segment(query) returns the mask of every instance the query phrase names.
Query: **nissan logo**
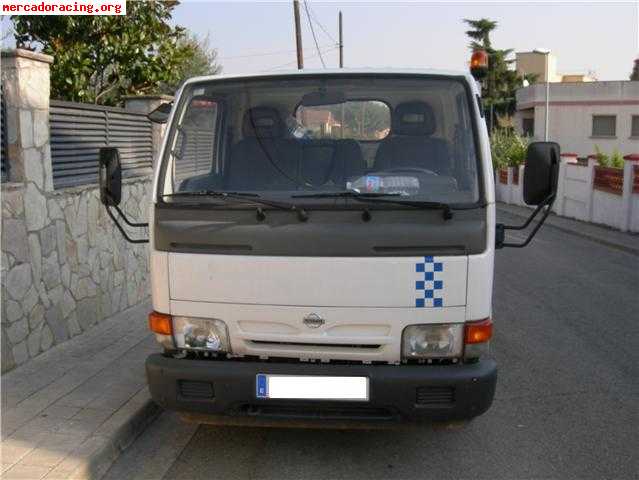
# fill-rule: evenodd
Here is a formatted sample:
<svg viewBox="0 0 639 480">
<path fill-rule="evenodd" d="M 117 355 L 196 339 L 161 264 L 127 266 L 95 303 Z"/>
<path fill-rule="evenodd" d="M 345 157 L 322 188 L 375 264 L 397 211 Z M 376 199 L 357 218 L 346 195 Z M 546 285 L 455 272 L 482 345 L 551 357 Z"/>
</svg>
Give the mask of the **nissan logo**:
<svg viewBox="0 0 639 480">
<path fill-rule="evenodd" d="M 303 318 L 303 322 L 307 327 L 312 328 L 318 328 L 323 325 L 325 324 L 325 320 L 320 316 L 314 313 L 311 313 Z"/>
</svg>

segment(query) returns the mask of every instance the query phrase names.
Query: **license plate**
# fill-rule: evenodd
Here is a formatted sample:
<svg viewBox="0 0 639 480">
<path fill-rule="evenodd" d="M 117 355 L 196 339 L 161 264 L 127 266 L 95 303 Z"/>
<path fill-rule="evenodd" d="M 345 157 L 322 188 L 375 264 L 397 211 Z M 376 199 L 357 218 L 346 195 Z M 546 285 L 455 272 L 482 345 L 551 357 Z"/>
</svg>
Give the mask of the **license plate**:
<svg viewBox="0 0 639 480">
<path fill-rule="evenodd" d="M 369 379 L 365 377 L 312 376 L 257 374 L 256 379 L 256 397 L 262 399 L 284 399 L 317 400 L 364 401 L 369 401 Z"/>
</svg>

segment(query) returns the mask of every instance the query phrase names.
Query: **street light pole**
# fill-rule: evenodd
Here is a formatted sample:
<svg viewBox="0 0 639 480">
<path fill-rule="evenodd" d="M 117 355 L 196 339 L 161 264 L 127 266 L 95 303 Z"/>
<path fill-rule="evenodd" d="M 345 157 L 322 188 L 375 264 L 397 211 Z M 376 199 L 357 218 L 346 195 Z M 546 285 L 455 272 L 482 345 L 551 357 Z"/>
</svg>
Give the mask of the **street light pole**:
<svg viewBox="0 0 639 480">
<path fill-rule="evenodd" d="M 549 101 L 550 89 L 549 62 L 550 50 L 538 48 L 533 50 L 533 53 L 537 53 L 545 55 L 545 78 L 546 84 L 545 107 L 545 119 L 544 140 L 547 141 L 549 140 Z"/>
<path fill-rule="evenodd" d="M 342 13 L 343 12 L 339 11 L 338 21 L 339 41 L 339 68 L 343 68 L 343 34 Z"/>
<path fill-rule="evenodd" d="M 549 73 L 549 52 L 547 52 L 545 56 L 546 58 L 546 84 L 545 107 L 545 131 L 544 140 L 547 142 L 549 139 L 549 86 L 550 82 Z"/>
</svg>

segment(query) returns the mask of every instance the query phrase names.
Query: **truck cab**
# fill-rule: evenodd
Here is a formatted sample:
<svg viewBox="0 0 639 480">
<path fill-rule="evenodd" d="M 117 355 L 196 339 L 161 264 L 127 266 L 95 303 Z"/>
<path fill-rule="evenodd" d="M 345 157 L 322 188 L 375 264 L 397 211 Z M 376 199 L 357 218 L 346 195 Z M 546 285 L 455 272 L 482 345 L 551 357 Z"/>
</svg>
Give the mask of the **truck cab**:
<svg viewBox="0 0 639 480">
<path fill-rule="evenodd" d="M 148 322 L 163 350 L 147 358 L 146 367 L 151 396 L 158 404 L 193 419 L 216 418 L 240 425 L 297 422 L 348 424 L 470 419 L 485 412 L 493 402 L 498 368 L 488 351 L 493 329 L 491 306 L 495 249 L 505 244 L 503 225 L 496 225 L 494 183 L 488 137 L 476 81 L 470 74 L 456 72 L 369 70 L 343 70 L 194 78 L 184 84 L 170 110 L 162 151 L 156 169 L 149 225 L 149 239 L 153 309 Z M 555 144 L 540 144 L 533 151 L 525 185 L 530 203 L 551 208 L 558 151 Z M 117 160 L 104 160 L 105 205 L 117 206 Z"/>
</svg>

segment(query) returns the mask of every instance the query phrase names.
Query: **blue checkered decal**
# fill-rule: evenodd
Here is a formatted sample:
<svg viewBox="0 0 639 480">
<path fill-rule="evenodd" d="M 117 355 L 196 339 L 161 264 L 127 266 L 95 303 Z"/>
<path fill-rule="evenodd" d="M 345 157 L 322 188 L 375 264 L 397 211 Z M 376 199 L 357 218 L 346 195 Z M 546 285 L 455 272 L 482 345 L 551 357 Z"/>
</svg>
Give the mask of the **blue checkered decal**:
<svg viewBox="0 0 639 480">
<path fill-rule="evenodd" d="M 425 256 L 422 262 L 416 263 L 416 272 L 423 275 L 423 279 L 415 281 L 416 296 L 415 305 L 418 308 L 433 307 L 443 307 L 443 300 L 442 296 L 443 290 L 443 281 L 439 277 L 443 271 L 443 263 L 435 261 L 434 257 L 430 256 Z"/>
</svg>

